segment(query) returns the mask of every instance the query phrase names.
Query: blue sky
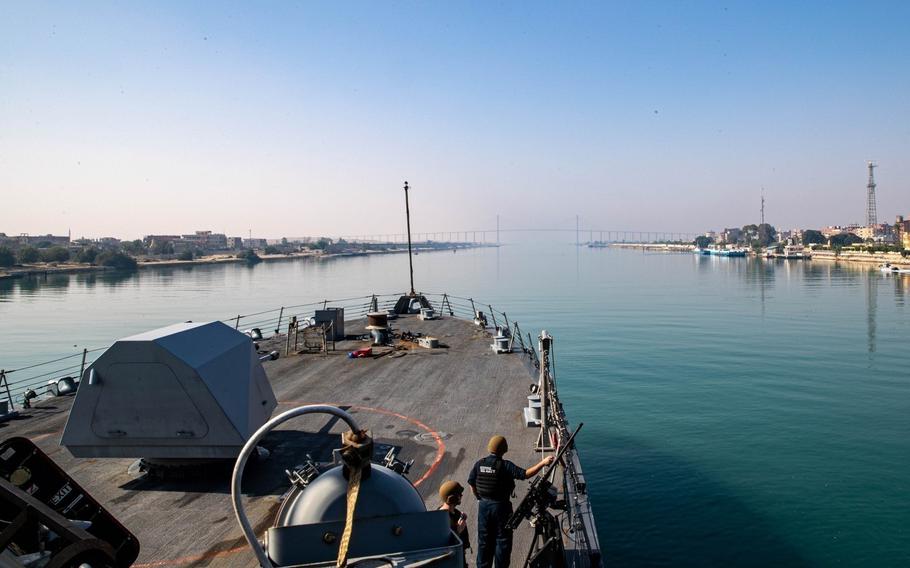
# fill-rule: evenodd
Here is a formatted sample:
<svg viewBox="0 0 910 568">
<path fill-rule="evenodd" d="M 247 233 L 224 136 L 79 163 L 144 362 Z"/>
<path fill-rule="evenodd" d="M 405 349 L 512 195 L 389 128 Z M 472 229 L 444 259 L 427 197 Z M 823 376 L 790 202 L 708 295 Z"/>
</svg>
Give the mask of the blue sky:
<svg viewBox="0 0 910 568">
<path fill-rule="evenodd" d="M 697 231 L 757 222 L 760 188 L 765 187 L 768 221 L 780 227 L 817 226 L 863 220 L 866 159 L 878 160 L 879 218 L 909 213 L 910 149 L 910 3 L 701 3 L 679 2 L 577 3 L 102 3 L 57 4 L 0 2 L 0 231 L 131 236 L 209 228 L 235 235 L 280 236 L 398 232 L 402 228 L 401 183 L 410 180 L 416 231 L 493 228 L 498 212 L 504 226 L 573 227 L 575 214 L 594 229 Z"/>
</svg>

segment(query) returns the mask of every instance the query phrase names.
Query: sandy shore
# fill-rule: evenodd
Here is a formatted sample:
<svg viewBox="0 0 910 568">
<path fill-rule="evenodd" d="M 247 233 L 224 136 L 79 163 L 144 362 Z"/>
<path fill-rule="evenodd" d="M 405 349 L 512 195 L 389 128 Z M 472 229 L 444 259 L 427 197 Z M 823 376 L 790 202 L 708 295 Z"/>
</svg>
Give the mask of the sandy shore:
<svg viewBox="0 0 910 568">
<path fill-rule="evenodd" d="M 19 278 L 34 275 L 65 274 L 74 273 L 101 272 L 117 269 L 110 267 L 77 263 L 59 263 L 47 264 L 39 263 L 14 267 L 0 272 L 0 279 Z M 189 261 L 173 260 L 149 260 L 137 259 L 137 269 L 179 266 L 185 266 L 245 262 L 245 260 L 226 255 L 216 255 L 200 258 Z"/>
<path fill-rule="evenodd" d="M 40 275 L 97 272 L 116 270 L 110 267 L 77 263 L 65 263 L 45 264 L 41 263 L 26 265 L 0 270 L 0 280 L 19 278 L 35 275 Z M 247 261 L 230 254 L 217 254 L 186 261 L 173 259 L 164 260 L 150 259 L 137 259 L 137 269 L 219 264 L 228 263 L 243 263 Z M 270 255 L 260 254 L 260 259 L 265 262 L 308 258 L 320 260 L 353 256 L 360 256 L 380 254 L 392 254 L 407 253 L 407 248 L 388 250 L 373 250 L 327 254 L 320 251 L 310 251 Z M 417 252 L 451 251 L 450 248 L 414 247 Z M 484 245 L 476 245 L 458 248 L 477 248 Z"/>
</svg>

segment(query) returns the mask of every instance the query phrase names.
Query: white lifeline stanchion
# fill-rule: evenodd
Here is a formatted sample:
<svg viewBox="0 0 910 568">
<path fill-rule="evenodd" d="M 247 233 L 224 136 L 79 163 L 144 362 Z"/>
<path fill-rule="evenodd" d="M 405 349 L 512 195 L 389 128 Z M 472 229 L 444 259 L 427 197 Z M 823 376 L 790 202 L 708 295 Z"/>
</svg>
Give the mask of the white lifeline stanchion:
<svg viewBox="0 0 910 568">
<path fill-rule="evenodd" d="M 352 431 L 356 432 L 361 431 L 356 421 L 352 415 L 345 411 L 331 405 L 308 405 L 289 410 L 273 418 L 267 422 L 255 432 L 243 447 L 238 457 L 233 470 L 231 489 L 232 502 L 237 520 L 247 541 L 258 561 L 261 568 L 274 568 L 264 549 L 260 545 L 255 533 L 242 505 L 241 483 L 243 471 L 249 458 L 259 441 L 274 428 L 291 419 L 302 415 L 318 413 L 333 415 L 345 421 Z"/>
</svg>

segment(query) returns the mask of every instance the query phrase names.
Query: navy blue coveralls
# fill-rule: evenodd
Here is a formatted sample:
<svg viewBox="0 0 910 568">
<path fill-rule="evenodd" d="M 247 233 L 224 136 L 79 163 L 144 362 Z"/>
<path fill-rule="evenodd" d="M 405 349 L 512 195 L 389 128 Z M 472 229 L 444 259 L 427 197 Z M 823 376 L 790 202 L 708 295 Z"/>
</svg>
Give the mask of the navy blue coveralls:
<svg viewBox="0 0 910 568">
<path fill-rule="evenodd" d="M 511 495 L 515 486 L 514 479 L 523 480 L 527 478 L 527 472 L 513 463 L 493 454 L 475 462 L 467 482 L 476 489 L 479 499 L 477 553 L 477 568 L 488 568 L 493 566 L 494 556 L 496 568 L 507 568 L 510 564 L 512 544 L 512 531 L 506 528 L 505 524 L 512 514 Z"/>
</svg>

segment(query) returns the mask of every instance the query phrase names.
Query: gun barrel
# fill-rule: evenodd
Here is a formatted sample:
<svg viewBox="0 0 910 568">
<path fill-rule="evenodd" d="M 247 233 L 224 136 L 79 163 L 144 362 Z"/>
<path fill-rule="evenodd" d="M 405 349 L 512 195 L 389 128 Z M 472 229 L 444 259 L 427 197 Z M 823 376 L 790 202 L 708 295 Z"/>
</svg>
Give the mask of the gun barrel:
<svg viewBox="0 0 910 568">
<path fill-rule="evenodd" d="M 579 423 L 579 424 L 574 431 L 560 449 L 553 462 L 552 462 L 541 476 L 542 479 L 547 479 L 558 464 L 563 455 L 571 448 L 576 436 L 582 427 L 584 423 Z"/>
<path fill-rule="evenodd" d="M 548 490 L 551 485 L 548 479 L 552 472 L 558 464 L 560 459 L 572 445 L 575 437 L 584 424 L 580 422 L 578 426 L 557 454 L 553 462 L 548 467 L 544 473 L 540 475 L 531 482 L 527 492 L 511 516 L 506 523 L 506 527 L 513 530 L 518 527 L 521 522 L 524 518 L 529 517 L 532 511 L 536 497 L 535 495 L 539 492 L 538 487 L 545 483 L 544 490 Z"/>
</svg>

